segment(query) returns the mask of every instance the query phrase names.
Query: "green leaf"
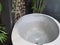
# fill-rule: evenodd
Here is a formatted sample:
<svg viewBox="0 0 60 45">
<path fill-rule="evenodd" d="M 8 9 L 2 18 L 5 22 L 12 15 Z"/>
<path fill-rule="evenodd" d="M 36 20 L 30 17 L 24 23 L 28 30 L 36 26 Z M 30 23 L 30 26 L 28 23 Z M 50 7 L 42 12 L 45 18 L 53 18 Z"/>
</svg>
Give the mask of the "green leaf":
<svg viewBox="0 0 60 45">
<path fill-rule="evenodd" d="M 44 3 L 41 8 L 40 13 L 42 13 L 45 7 Z"/>
<path fill-rule="evenodd" d="M 8 36 L 7 38 L 7 33 L 3 30 L 5 30 L 5 26 L 4 25 L 0 25 L 0 42 L 3 43 L 7 40 Z"/>
<path fill-rule="evenodd" d="M 45 7 L 45 3 L 44 5 L 45 0 L 40 0 L 40 6 L 39 4 L 38 9 L 36 6 L 39 0 L 32 0 L 32 6 L 33 12 L 38 13 L 42 13 Z"/>
<path fill-rule="evenodd" d="M 2 43 L 6 41 L 7 39 L 7 35 L 3 33 L 0 33 L 0 42 Z"/>
<path fill-rule="evenodd" d="M 2 4 L 0 2 L 0 14 L 2 10 Z"/>
<path fill-rule="evenodd" d="M 45 7 L 45 3 L 44 5 L 45 1 L 44 0 L 39 8 L 39 12 L 42 13 Z"/>
</svg>

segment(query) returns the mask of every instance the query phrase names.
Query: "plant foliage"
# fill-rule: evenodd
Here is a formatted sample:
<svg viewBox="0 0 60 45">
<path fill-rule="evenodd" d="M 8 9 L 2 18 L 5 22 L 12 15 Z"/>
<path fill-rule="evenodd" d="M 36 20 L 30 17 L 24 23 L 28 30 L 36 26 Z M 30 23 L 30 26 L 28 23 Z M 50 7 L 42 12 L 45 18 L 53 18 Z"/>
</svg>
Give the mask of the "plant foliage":
<svg viewBox="0 0 60 45">
<path fill-rule="evenodd" d="M 2 4 L 0 2 L 0 14 L 2 10 Z"/>
<path fill-rule="evenodd" d="M 43 0 L 32 0 L 32 6 L 33 12 L 37 12 L 35 13 L 39 12 L 37 13 L 42 13 L 45 7 L 45 3 L 44 5 L 45 1 Z"/>
<path fill-rule="evenodd" d="M 5 29 L 4 25 L 0 25 L 0 42 L 2 43 L 6 41 L 7 39 L 7 33 L 4 31 Z"/>
</svg>

